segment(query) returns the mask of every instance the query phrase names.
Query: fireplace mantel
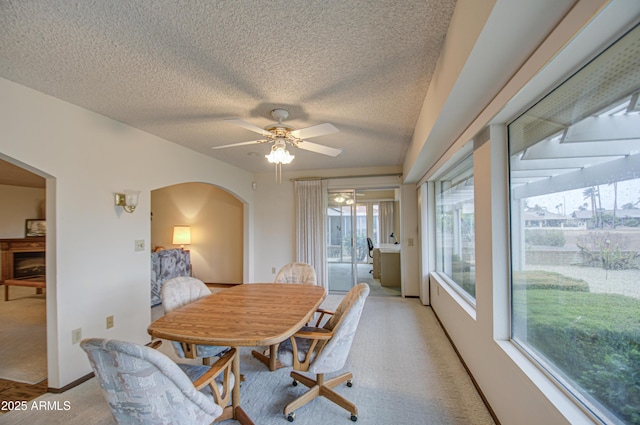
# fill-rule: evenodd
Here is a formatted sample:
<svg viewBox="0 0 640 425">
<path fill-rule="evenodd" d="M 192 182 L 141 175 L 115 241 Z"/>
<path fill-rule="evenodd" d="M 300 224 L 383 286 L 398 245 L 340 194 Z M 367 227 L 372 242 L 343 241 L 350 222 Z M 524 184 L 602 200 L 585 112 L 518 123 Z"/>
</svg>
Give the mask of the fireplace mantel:
<svg viewBox="0 0 640 425">
<path fill-rule="evenodd" d="M 5 279 L 14 279 L 14 255 L 17 253 L 31 253 L 46 252 L 46 237 L 30 237 L 28 238 L 4 239 L 0 239 L 1 265 L 0 283 L 3 283 Z"/>
</svg>

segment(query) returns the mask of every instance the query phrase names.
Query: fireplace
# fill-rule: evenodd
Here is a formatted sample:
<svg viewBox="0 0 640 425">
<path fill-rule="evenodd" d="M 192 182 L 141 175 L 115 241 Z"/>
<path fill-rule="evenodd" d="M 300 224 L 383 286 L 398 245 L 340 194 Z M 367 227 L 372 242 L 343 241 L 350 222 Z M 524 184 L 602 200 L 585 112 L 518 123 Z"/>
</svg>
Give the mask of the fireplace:
<svg viewBox="0 0 640 425">
<path fill-rule="evenodd" d="M 32 238 L 12 239 L 0 239 L 1 265 L 2 267 L 0 279 L 2 281 L 9 279 L 25 279 L 44 278 L 46 268 L 45 237 L 30 237 Z"/>
<path fill-rule="evenodd" d="M 26 279 L 30 278 L 43 277 L 46 275 L 45 270 L 45 252 L 15 252 L 13 256 L 13 279 Z"/>
</svg>

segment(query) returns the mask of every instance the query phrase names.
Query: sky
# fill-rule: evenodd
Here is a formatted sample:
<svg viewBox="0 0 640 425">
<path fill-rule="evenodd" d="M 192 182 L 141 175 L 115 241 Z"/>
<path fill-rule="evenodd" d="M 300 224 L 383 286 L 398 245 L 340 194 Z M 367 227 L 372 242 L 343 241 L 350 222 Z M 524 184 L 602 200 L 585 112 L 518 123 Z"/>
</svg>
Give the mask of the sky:
<svg viewBox="0 0 640 425">
<path fill-rule="evenodd" d="M 587 210 L 591 210 L 591 203 L 590 199 L 585 199 L 583 193 L 585 188 L 533 197 L 527 199 L 527 205 L 530 207 L 537 205 L 547 208 L 549 212 L 570 214 L 575 211 L 586 202 L 587 204 Z M 623 181 L 618 182 L 618 189 L 617 208 L 621 209 L 624 204 L 629 203 L 635 203 L 640 201 L 640 179 Z M 614 189 L 613 185 L 600 185 L 602 208 L 609 210 L 613 210 L 614 198 Z M 636 208 L 640 208 L 640 204 L 636 204 Z M 556 207 L 561 204 L 564 205 L 564 211 L 562 206 Z"/>
</svg>

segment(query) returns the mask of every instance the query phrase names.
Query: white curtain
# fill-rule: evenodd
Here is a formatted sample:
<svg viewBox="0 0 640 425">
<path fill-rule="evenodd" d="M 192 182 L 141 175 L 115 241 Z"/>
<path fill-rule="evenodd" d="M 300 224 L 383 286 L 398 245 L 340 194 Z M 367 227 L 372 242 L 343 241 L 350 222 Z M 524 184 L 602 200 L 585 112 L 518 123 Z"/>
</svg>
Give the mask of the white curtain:
<svg viewBox="0 0 640 425">
<path fill-rule="evenodd" d="M 395 201 L 381 201 L 379 205 L 380 236 L 380 243 L 393 243 L 396 241 L 390 238 L 390 234 L 395 232 L 394 228 L 395 222 L 394 215 Z"/>
<path fill-rule="evenodd" d="M 296 214 L 296 260 L 312 265 L 316 271 L 318 283 L 328 289 L 326 262 L 326 217 L 327 195 L 327 182 L 319 180 L 311 181 L 294 181 L 294 187 Z"/>
</svg>

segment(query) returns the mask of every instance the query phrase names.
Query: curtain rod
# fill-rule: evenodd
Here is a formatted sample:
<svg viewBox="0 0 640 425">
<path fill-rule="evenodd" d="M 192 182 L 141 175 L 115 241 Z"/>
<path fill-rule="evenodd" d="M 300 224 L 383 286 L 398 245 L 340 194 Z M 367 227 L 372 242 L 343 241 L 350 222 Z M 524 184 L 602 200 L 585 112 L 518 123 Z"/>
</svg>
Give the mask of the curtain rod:
<svg viewBox="0 0 640 425">
<path fill-rule="evenodd" d="M 358 175 L 343 176 L 325 177 L 310 177 L 292 178 L 289 180 L 293 182 L 296 181 L 305 181 L 326 180 L 339 179 L 360 178 L 379 177 L 383 177 L 394 176 L 401 177 L 404 175 L 401 173 L 393 173 L 389 174 L 380 174 Z"/>
</svg>

